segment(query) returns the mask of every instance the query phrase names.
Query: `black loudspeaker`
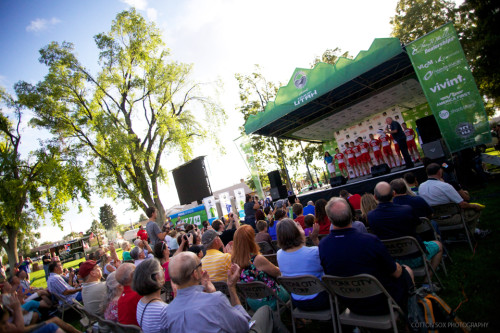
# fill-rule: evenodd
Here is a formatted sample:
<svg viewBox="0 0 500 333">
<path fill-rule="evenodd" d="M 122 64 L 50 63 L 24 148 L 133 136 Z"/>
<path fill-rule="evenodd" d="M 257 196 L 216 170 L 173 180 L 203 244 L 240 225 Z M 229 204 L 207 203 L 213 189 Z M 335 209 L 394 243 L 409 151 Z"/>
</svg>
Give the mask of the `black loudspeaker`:
<svg viewBox="0 0 500 333">
<path fill-rule="evenodd" d="M 270 192 L 272 200 L 275 201 L 280 199 L 284 199 L 288 197 L 286 186 L 282 185 L 278 187 L 271 187 Z"/>
<path fill-rule="evenodd" d="M 390 173 L 390 167 L 385 163 L 383 163 L 379 165 L 375 165 L 371 167 L 371 171 L 372 177 L 375 177 L 388 174 Z"/>
<path fill-rule="evenodd" d="M 421 139 L 423 144 L 431 142 L 438 140 L 442 137 L 440 130 L 434 116 L 432 115 L 416 120 L 416 125 Z"/>
<path fill-rule="evenodd" d="M 205 166 L 204 160 L 204 156 L 198 157 L 172 170 L 172 174 L 179 198 L 180 204 L 189 204 L 196 200 L 200 204 L 204 198 L 212 195 L 212 193 Z"/>
<path fill-rule="evenodd" d="M 342 176 L 338 176 L 336 177 L 330 178 L 330 183 L 331 187 L 334 187 L 346 184 L 347 180 L 348 179 Z"/>
<path fill-rule="evenodd" d="M 277 187 L 275 188 L 282 186 L 282 182 L 279 170 L 275 170 L 268 173 L 269 183 L 270 181 L 270 187 L 272 188 Z"/>
<path fill-rule="evenodd" d="M 435 141 L 422 144 L 422 148 L 425 156 L 433 160 L 436 160 L 445 158 L 445 152 L 443 148 L 441 140 L 435 140 Z"/>
</svg>

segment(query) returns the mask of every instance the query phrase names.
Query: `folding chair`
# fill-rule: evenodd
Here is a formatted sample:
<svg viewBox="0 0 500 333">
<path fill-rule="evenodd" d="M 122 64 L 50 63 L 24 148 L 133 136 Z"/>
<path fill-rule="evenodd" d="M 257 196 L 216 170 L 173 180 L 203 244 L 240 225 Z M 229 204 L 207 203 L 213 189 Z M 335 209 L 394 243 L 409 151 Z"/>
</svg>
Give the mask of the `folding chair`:
<svg viewBox="0 0 500 333">
<path fill-rule="evenodd" d="M 405 314 L 378 280 L 373 276 L 366 274 L 361 274 L 349 277 L 340 277 L 325 275 L 322 278 L 322 283 L 334 298 L 335 304 L 335 313 L 338 323 L 338 332 L 342 333 L 341 324 L 346 325 L 385 330 L 392 328 L 394 332 L 398 332 L 396 322 L 400 314 L 405 319 Z M 379 295 L 381 294 L 386 297 L 389 311 L 387 315 L 365 315 L 354 313 L 348 307 L 341 315 L 339 311 L 339 303 L 338 296 L 350 299 L 356 299 L 361 302 L 365 298 Z"/>
<path fill-rule="evenodd" d="M 264 282 L 259 281 L 250 282 L 246 283 L 240 282 L 237 283 L 237 287 L 245 298 L 253 299 L 257 299 L 259 300 L 268 297 L 273 297 L 276 299 L 277 311 L 278 318 L 280 318 L 281 313 L 288 307 L 291 302 L 289 301 L 286 303 L 282 301 L 274 291 L 274 290 L 267 286 Z"/>
<path fill-rule="evenodd" d="M 453 203 L 431 206 L 434 212 L 433 219 L 438 223 L 440 231 L 444 232 L 452 230 L 458 230 L 463 229 L 466 235 L 467 241 L 472 252 L 474 252 L 472 243 L 473 235 L 471 235 L 470 231 L 466 223 L 464 213 L 458 204 Z"/>
<path fill-rule="evenodd" d="M 78 310 L 78 311 L 82 313 L 85 318 L 81 320 L 80 321 L 84 327 L 86 329 L 85 330 L 91 327 L 95 324 L 99 322 L 100 317 L 90 312 L 85 309 L 84 305 L 75 299 L 74 299 L 72 300 L 74 305 Z M 87 325 L 86 325 L 81 321 L 85 319 L 87 320 Z"/>
<path fill-rule="evenodd" d="M 110 332 L 115 333 L 141 333 L 143 332 L 141 328 L 137 326 L 133 325 L 127 325 L 100 318 L 99 323 L 101 328 L 102 327 L 106 327 L 110 329 Z"/>
<path fill-rule="evenodd" d="M 277 240 L 272 240 L 272 243 L 271 243 L 274 248 L 276 251 L 276 252 L 280 249 L 282 248 L 278 245 L 278 244 Z"/>
<path fill-rule="evenodd" d="M 277 278 L 278 281 L 289 293 L 304 296 L 311 295 L 326 291 L 326 289 L 318 278 L 312 275 L 299 275 L 301 276 L 285 277 L 282 276 Z M 292 320 L 293 333 L 297 331 L 296 330 L 294 318 L 299 318 L 324 321 L 331 320 L 333 325 L 334 332 L 337 332 L 332 298 L 330 297 L 330 307 L 329 309 L 314 311 L 307 311 L 294 307 L 292 302 L 290 307 Z"/>
<path fill-rule="evenodd" d="M 274 254 L 262 255 L 273 264 L 278 267 L 277 255 L 275 252 Z"/>
<path fill-rule="evenodd" d="M 271 254 L 276 253 L 276 252 L 273 246 L 267 242 L 265 241 L 263 242 L 258 242 L 257 244 L 259 245 L 261 253 L 264 254 Z"/>
<path fill-rule="evenodd" d="M 229 299 L 230 296 L 229 291 L 227 283 L 222 281 L 217 281 L 219 282 L 212 282 L 212 283 L 217 291 L 219 291 L 226 295 Z"/>
<path fill-rule="evenodd" d="M 438 281 L 439 285 L 443 288 L 443 286 L 438 276 L 428 260 L 424 251 L 414 237 L 406 236 L 402 237 L 392 239 L 382 240 L 382 242 L 385 246 L 390 254 L 394 259 L 404 259 L 410 256 L 418 253 L 421 256 L 423 264 L 422 266 L 416 268 L 412 268 L 415 277 L 426 277 L 432 291 L 435 291 L 430 277 L 429 268 Z"/>
<path fill-rule="evenodd" d="M 444 243 L 441 238 L 437 233 L 434 227 L 429 219 L 424 217 L 420 217 L 421 224 L 418 225 L 416 229 L 416 233 L 422 237 L 422 235 L 432 235 L 432 240 L 434 240 L 439 241 L 442 245 L 443 249 L 443 253 L 446 253 L 446 257 L 451 261 L 449 262 L 453 262 L 453 261 Z M 447 272 L 446 267 L 444 261 L 444 257 L 442 261 L 441 260 L 441 265 L 444 271 L 446 276 L 447 276 Z"/>
<path fill-rule="evenodd" d="M 51 295 L 55 297 L 58 302 L 57 310 L 61 313 L 61 319 L 64 320 L 64 313 L 71 310 L 75 312 L 82 317 L 83 323 L 81 324 L 85 326 L 85 322 L 84 318 L 86 317 L 84 313 L 79 309 L 76 307 L 74 303 L 70 303 L 64 299 L 64 298 L 59 295 L 55 293 L 51 293 Z"/>
</svg>

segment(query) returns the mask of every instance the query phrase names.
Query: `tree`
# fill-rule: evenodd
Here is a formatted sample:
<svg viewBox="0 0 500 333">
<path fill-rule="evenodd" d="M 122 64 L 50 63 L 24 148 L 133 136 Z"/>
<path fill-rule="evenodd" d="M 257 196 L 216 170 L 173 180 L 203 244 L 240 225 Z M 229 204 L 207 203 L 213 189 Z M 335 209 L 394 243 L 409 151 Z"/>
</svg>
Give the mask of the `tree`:
<svg viewBox="0 0 500 333">
<path fill-rule="evenodd" d="M 82 165 L 76 155 L 71 151 L 64 151 L 54 140 L 40 141 L 40 148 L 23 157 L 20 152 L 22 139 L 21 124 L 23 108 L 16 100 L 0 88 L 0 232 L 0 245 L 7 252 L 10 264 L 17 262 L 19 247 L 26 249 L 36 235 L 35 231 L 39 226 L 41 221 L 50 213 L 52 223 L 61 227 L 62 218 L 67 209 L 67 203 L 81 197 L 88 201 L 90 200 L 89 185 L 81 173 Z M 11 113 L 12 121 L 6 114 Z M 5 115 L 2 106 L 6 108 Z"/>
<path fill-rule="evenodd" d="M 102 225 L 106 230 L 110 230 L 116 227 L 118 223 L 116 217 L 113 212 L 113 208 L 109 205 L 108 204 L 104 204 L 104 205 L 100 207 L 99 218 Z"/>
<path fill-rule="evenodd" d="M 44 80 L 35 85 L 24 82 L 17 83 L 16 89 L 24 104 L 33 109 L 36 117 L 33 123 L 51 131 L 67 149 L 80 151 L 86 159 L 85 170 L 95 170 L 97 187 L 101 194 L 117 199 L 129 199 L 132 209 L 146 210 L 149 206 L 157 206 L 159 223 L 165 221 L 165 212 L 159 191 L 159 184 L 166 180 L 167 173 L 161 164 L 164 155 L 175 152 L 186 161 L 191 158 L 192 146 L 197 139 L 206 140 L 224 120 L 224 112 L 212 99 L 198 94 L 202 84 L 190 82 L 191 65 L 168 60 L 169 52 L 161 38 L 161 34 L 154 23 L 149 23 L 133 9 L 118 14 L 108 33 L 101 33 L 93 37 L 100 52 L 99 58 L 100 70 L 95 76 L 79 62 L 71 43 L 61 43 L 53 42 L 40 50 L 40 62 L 48 67 L 48 73 Z M 202 120 L 211 126 L 202 126 Z"/>
<path fill-rule="evenodd" d="M 98 220 L 94 219 L 92 222 L 90 229 L 86 232 L 89 233 L 93 233 L 95 238 L 97 239 L 98 245 L 99 247 L 100 245 L 99 235 L 103 234 L 105 231 L 104 227 Z"/>
<path fill-rule="evenodd" d="M 148 220 L 147 216 L 142 213 L 141 213 L 138 221 L 136 222 L 142 222 L 140 221 Z"/>
<path fill-rule="evenodd" d="M 447 0 L 400 0 L 397 5 L 395 16 L 391 18 L 390 24 L 393 26 L 392 36 L 399 38 L 402 43 L 407 44 L 428 33 L 440 26 L 450 21 L 454 20 L 455 16 L 454 3 Z"/>
<path fill-rule="evenodd" d="M 337 62 L 337 60 L 341 57 L 352 59 L 352 56 L 349 55 L 349 51 L 345 51 L 343 54 L 342 51 L 339 47 L 337 47 L 333 49 L 328 49 L 324 51 L 321 57 L 316 57 L 312 64 L 311 63 L 311 68 L 315 68 L 313 67 L 320 62 L 327 63 L 333 65 Z"/>
</svg>

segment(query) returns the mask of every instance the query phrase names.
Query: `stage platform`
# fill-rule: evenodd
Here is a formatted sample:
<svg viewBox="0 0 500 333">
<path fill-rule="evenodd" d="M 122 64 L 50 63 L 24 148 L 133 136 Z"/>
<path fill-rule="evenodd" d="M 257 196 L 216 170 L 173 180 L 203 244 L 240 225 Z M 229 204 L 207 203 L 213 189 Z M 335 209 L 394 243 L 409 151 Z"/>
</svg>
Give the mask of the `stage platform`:
<svg viewBox="0 0 500 333">
<path fill-rule="evenodd" d="M 413 172 L 417 178 L 418 182 L 421 183 L 427 179 L 424 167 L 421 163 L 416 163 L 414 168 L 406 169 L 405 166 L 393 168 L 389 174 L 375 177 L 370 176 L 366 176 L 349 180 L 345 185 L 340 185 L 333 188 L 329 185 L 325 185 L 320 188 L 297 195 L 302 205 L 306 206 L 308 201 L 312 200 L 314 202 L 319 199 L 323 199 L 328 200 L 332 197 L 339 196 L 339 192 L 344 189 L 353 194 L 358 194 L 362 195 L 367 192 L 372 193 L 377 183 L 383 181 L 389 182 L 397 178 L 402 178 L 405 173 L 409 172 Z"/>
</svg>

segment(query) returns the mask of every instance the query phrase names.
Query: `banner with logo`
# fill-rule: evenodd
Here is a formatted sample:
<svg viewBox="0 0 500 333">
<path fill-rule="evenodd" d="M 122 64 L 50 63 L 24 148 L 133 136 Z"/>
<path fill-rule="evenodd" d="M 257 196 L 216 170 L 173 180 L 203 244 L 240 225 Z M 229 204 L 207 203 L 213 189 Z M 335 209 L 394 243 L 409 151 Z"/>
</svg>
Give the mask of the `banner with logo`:
<svg viewBox="0 0 500 333">
<path fill-rule="evenodd" d="M 219 201 L 221 208 L 222 215 L 225 216 L 230 212 L 231 212 L 231 204 L 229 192 L 224 192 L 219 194 Z"/>
<path fill-rule="evenodd" d="M 209 220 L 203 204 L 199 206 L 195 207 L 169 216 L 174 224 L 175 225 L 180 222 L 187 224 L 194 224 L 200 227 L 203 221 Z"/>
<path fill-rule="evenodd" d="M 482 98 L 479 93 L 461 46 L 457 35 L 452 23 L 448 23 L 415 41 L 407 45 L 407 51 L 426 97 L 450 152 L 454 152 L 489 142 L 491 138 L 488 121 Z"/>
<path fill-rule="evenodd" d="M 245 196 L 245 192 L 244 188 L 239 188 L 234 190 L 235 203 L 235 207 L 239 214 L 240 218 L 243 218 L 244 216 L 244 210 Z"/>
<path fill-rule="evenodd" d="M 218 213 L 216 207 L 216 202 L 214 196 L 211 196 L 207 197 L 202 200 L 203 204 L 204 204 L 208 219 L 210 220 L 218 218 Z"/>
</svg>

